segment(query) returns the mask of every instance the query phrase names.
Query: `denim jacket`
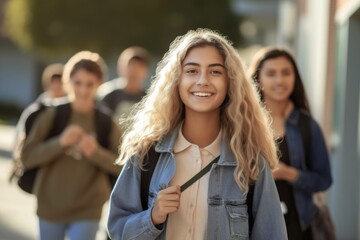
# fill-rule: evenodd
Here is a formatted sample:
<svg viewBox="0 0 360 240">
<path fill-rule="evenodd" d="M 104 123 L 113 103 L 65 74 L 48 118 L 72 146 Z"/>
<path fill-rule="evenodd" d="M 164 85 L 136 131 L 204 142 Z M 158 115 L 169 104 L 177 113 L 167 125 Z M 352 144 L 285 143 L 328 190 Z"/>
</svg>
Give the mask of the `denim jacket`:
<svg viewBox="0 0 360 240">
<path fill-rule="evenodd" d="M 306 114 L 295 108 L 288 118 L 286 124 L 286 140 L 288 144 L 290 160 L 290 165 L 298 169 L 299 171 L 299 176 L 297 180 L 292 183 L 294 188 L 295 202 L 299 217 L 301 228 L 304 230 L 309 227 L 314 216 L 314 213 L 312 197 L 313 193 L 314 193 L 328 189 L 332 183 L 329 158 L 325 142 L 320 128 L 316 121 L 311 118 L 311 144 L 308 162 L 309 166 L 306 165 L 304 148 L 299 123 L 299 118 L 300 114 Z"/>
<path fill-rule="evenodd" d="M 286 229 L 278 195 L 270 169 L 266 160 L 261 157 L 260 162 L 262 169 L 256 182 L 254 190 L 252 214 L 253 212 L 254 222 L 251 237 L 249 235 L 248 217 L 246 199 L 246 194 L 237 185 L 233 175 L 236 165 L 236 159 L 229 147 L 222 141 L 220 158 L 218 163 L 213 165 L 210 171 L 208 197 L 208 208 L 207 231 L 205 239 L 254 239 L 258 240 L 267 239 L 273 239 L 280 240 L 287 239 Z M 140 196 L 140 169 L 132 163 L 137 159 L 131 159 L 123 169 L 113 190 L 110 200 L 110 209 L 108 221 L 108 232 L 112 240 L 129 239 L 165 239 L 166 233 L 166 221 L 162 229 L 155 228 L 151 219 L 151 211 L 157 195 L 163 184 L 168 185 L 175 172 L 175 161 L 173 151 L 173 147 L 178 134 L 178 129 L 176 129 L 156 145 L 155 150 L 161 153 L 150 184 L 149 191 L 148 210 L 143 211 Z"/>
</svg>

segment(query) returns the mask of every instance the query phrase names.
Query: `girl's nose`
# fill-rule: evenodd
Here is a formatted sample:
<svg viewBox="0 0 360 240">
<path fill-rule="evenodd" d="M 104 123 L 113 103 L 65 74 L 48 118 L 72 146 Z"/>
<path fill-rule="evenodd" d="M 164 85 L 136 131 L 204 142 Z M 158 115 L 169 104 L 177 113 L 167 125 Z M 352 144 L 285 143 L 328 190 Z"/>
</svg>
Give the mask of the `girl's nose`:
<svg viewBox="0 0 360 240">
<path fill-rule="evenodd" d="M 208 74 L 204 73 L 201 73 L 198 79 L 197 80 L 196 85 L 205 86 L 207 86 L 209 83 L 209 79 Z"/>
</svg>

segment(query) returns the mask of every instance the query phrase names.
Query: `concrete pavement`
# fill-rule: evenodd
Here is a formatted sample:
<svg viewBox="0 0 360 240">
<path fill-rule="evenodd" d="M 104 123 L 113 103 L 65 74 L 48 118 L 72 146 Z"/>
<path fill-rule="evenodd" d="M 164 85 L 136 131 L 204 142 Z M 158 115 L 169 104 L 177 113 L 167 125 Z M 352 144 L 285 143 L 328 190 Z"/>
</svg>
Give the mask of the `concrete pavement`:
<svg viewBox="0 0 360 240">
<path fill-rule="evenodd" d="M 38 219 L 36 215 L 36 199 L 33 195 L 25 193 L 19 188 L 15 182 L 9 183 L 8 179 L 11 168 L 11 152 L 15 130 L 14 126 L 8 126 L 0 125 L 0 240 L 33 240 L 37 239 L 38 233 Z M 106 240 L 105 229 L 106 217 L 108 208 L 107 204 L 104 208 L 103 217 L 101 221 L 100 229 L 97 236 L 97 240 Z"/>
<path fill-rule="evenodd" d="M 13 126 L 5 126 L 1 125 L 0 128 L 0 240 L 25 240 L 36 239 L 37 233 L 37 218 L 35 214 L 36 204 L 35 198 L 31 195 L 25 193 L 20 190 L 15 183 L 10 184 L 8 180 L 9 174 L 11 167 L 11 150 L 15 131 Z"/>
</svg>

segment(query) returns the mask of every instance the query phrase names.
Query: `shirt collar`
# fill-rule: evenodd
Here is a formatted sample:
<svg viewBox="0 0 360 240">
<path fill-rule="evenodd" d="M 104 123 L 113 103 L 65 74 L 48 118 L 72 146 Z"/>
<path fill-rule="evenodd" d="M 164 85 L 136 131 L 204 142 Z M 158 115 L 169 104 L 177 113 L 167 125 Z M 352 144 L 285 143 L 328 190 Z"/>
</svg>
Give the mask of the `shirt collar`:
<svg viewBox="0 0 360 240">
<path fill-rule="evenodd" d="M 182 131 L 182 123 L 181 126 L 179 129 L 178 136 L 175 143 L 174 148 L 174 153 L 176 153 L 180 152 L 184 150 L 193 144 L 186 140 L 187 139 L 183 136 Z"/>
<path fill-rule="evenodd" d="M 221 139 L 222 131 L 221 129 L 218 135 L 214 141 L 209 145 L 202 149 L 209 151 L 208 152 L 214 157 L 216 157 L 220 155 L 221 149 Z"/>
</svg>

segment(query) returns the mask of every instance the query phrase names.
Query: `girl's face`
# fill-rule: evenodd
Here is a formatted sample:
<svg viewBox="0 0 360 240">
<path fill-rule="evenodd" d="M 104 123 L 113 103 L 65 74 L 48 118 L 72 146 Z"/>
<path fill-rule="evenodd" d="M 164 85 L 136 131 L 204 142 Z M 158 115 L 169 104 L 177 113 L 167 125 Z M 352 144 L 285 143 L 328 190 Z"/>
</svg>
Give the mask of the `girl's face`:
<svg viewBox="0 0 360 240">
<path fill-rule="evenodd" d="M 260 70 L 259 77 L 259 81 L 265 101 L 274 101 L 278 102 L 287 101 L 293 91 L 295 82 L 295 73 L 293 67 L 291 63 L 287 58 L 283 57 L 279 57 L 271 59 L 265 61 L 262 68 Z"/>
<path fill-rule="evenodd" d="M 96 93 L 97 89 L 101 82 L 101 80 L 94 74 L 83 69 L 80 69 L 75 72 L 71 78 L 71 84 L 73 89 L 75 100 L 93 102 L 96 95 Z"/>
<path fill-rule="evenodd" d="M 206 46 L 202 47 L 197 47 L 190 50 L 182 63 L 182 68 L 179 86 L 179 91 L 180 97 L 185 106 L 186 112 L 209 113 L 209 112 L 220 111 L 220 107 L 224 101 L 227 94 L 227 89 L 228 85 L 227 78 L 227 72 L 225 68 L 224 60 L 218 49 L 212 46 Z"/>
</svg>

